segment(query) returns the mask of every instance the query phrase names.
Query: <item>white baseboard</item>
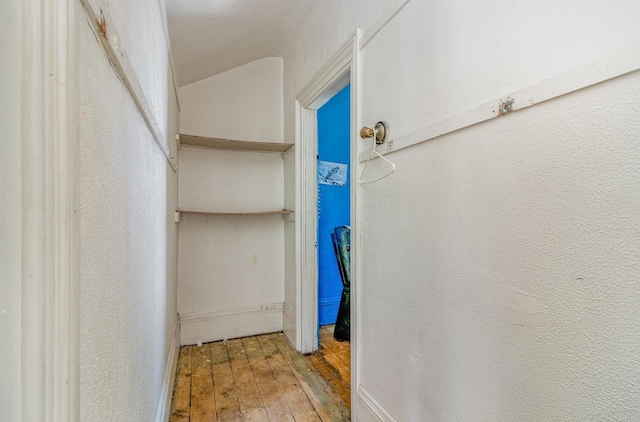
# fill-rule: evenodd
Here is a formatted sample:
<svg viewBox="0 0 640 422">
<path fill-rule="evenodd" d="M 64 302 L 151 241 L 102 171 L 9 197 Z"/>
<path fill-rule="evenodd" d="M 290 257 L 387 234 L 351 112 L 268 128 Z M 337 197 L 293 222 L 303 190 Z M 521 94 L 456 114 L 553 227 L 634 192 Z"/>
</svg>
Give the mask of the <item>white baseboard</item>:
<svg viewBox="0 0 640 422">
<path fill-rule="evenodd" d="M 168 422 L 174 385 L 180 346 L 180 326 L 178 321 L 176 320 L 174 331 L 169 348 L 169 352 L 165 366 L 161 393 L 155 420 L 157 422 Z"/>
<path fill-rule="evenodd" d="M 295 310 L 290 304 L 285 302 L 283 309 L 283 330 L 285 334 L 288 338 L 292 344 L 296 345 L 296 323 Z"/>
<path fill-rule="evenodd" d="M 397 422 L 383 406 L 361 385 L 360 385 L 357 392 L 358 403 L 356 404 L 357 408 L 357 422 Z"/>
<path fill-rule="evenodd" d="M 283 302 L 223 309 L 210 311 L 183 313 L 179 314 L 180 324 L 180 344 L 185 345 L 195 344 L 199 342 L 209 342 L 279 331 L 283 329 Z"/>
</svg>

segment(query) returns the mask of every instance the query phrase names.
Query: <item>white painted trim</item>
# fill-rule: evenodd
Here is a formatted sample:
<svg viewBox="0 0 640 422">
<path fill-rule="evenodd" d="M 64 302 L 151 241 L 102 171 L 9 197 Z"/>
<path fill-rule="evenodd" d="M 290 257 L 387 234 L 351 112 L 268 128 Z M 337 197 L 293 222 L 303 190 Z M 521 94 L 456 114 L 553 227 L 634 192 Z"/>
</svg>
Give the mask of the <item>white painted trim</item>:
<svg viewBox="0 0 640 422">
<path fill-rule="evenodd" d="M 288 303 L 284 303 L 283 305 L 283 309 L 284 315 L 295 323 L 295 317 L 296 319 L 295 313 L 296 315 L 295 309 L 292 308 Z"/>
<path fill-rule="evenodd" d="M 357 396 L 359 401 L 371 414 L 371 416 L 375 417 L 377 421 L 382 422 L 397 422 L 396 420 L 361 384 L 357 390 Z M 353 408 L 357 406 L 352 406 Z"/>
<path fill-rule="evenodd" d="M 409 0 L 396 0 L 375 23 L 367 31 L 360 40 L 360 49 L 363 49 L 372 38 L 409 2 Z"/>
<path fill-rule="evenodd" d="M 406 135 L 389 141 L 381 148 L 377 149 L 382 155 L 412 146 L 510 113 L 519 110 L 524 109 L 615 78 L 640 70 L 640 42 L 600 60 L 530 86 L 487 102 L 473 109 L 465 111 L 459 114 Z M 358 158 L 360 162 L 366 161 L 371 149 L 361 152 Z"/>
<path fill-rule="evenodd" d="M 341 79 L 350 68 L 353 55 L 355 34 L 349 37 L 337 50 L 333 56 L 320 70 L 316 75 L 296 97 L 296 99 L 303 108 L 311 108 L 316 109 L 321 107 L 323 103 L 319 104 L 316 101 L 339 80 Z M 329 96 L 324 96 L 324 103 L 330 98 Z"/>
<path fill-rule="evenodd" d="M 311 109 L 316 110 L 320 108 L 328 101 L 332 98 L 346 86 L 350 83 L 350 75 L 348 71 L 332 83 L 332 85 L 320 94 L 313 102 L 310 106 L 305 107 Z"/>
<path fill-rule="evenodd" d="M 167 140 L 164 136 L 159 126 L 135 71 L 132 66 L 125 48 L 122 44 L 115 22 L 111 19 L 108 6 L 105 0 L 81 0 L 88 16 L 88 21 L 104 49 L 116 72 L 130 93 L 151 133 L 156 143 L 164 154 L 172 169 L 177 173 L 177 168 L 171 158 Z"/>
<path fill-rule="evenodd" d="M 265 304 L 222 309 L 208 311 L 183 313 L 179 314 L 181 344 L 195 344 L 199 342 L 208 342 L 261 334 L 271 332 L 281 331 L 283 323 L 283 302 Z"/>
<path fill-rule="evenodd" d="M 295 152 L 295 145 L 285 151 L 281 154 L 283 159 L 283 160 L 289 157 L 289 155 L 290 155 Z"/>
<path fill-rule="evenodd" d="M 316 135 L 315 111 L 303 108 L 300 103 L 296 100 L 296 172 L 295 176 L 296 202 L 296 213 L 299 217 L 295 219 L 296 257 L 296 332 L 295 343 L 296 349 L 302 353 L 310 353 L 316 350 L 318 341 L 316 332 L 317 322 L 317 315 L 315 302 L 317 302 L 317 288 L 311 287 L 317 284 L 317 274 L 316 237 L 315 230 L 317 225 L 316 218 L 316 212 L 317 194 L 314 189 L 315 183 L 315 167 L 309 157 L 315 156 L 317 147 L 316 143 L 312 141 Z"/>
<path fill-rule="evenodd" d="M 295 341 L 296 319 L 296 313 L 295 309 L 290 306 L 290 304 L 285 302 L 283 309 L 283 330 L 285 334 L 291 343 L 295 345 L 294 339 Z"/>
<path fill-rule="evenodd" d="M 166 4 L 165 0 L 158 0 L 158 4 L 160 12 L 163 25 L 163 28 L 168 55 L 169 66 L 171 73 L 173 89 L 175 94 L 177 107 L 179 112 L 181 111 L 180 89 L 177 80 L 177 76 L 172 51 L 168 27 Z"/>
<path fill-rule="evenodd" d="M 155 419 L 156 422 L 168 422 L 172 397 L 179 354 L 180 344 L 180 325 L 177 319 L 174 328 L 174 332 L 169 345 L 169 351 L 165 365 L 161 392 Z"/>
<path fill-rule="evenodd" d="M 179 314 L 180 321 L 186 321 L 213 318 L 221 316 L 225 316 L 258 312 L 279 312 L 283 310 L 284 305 L 281 301 L 276 303 L 272 303 L 259 305 L 245 306 L 206 311 L 191 312 Z"/>
<path fill-rule="evenodd" d="M 362 283 L 359 270 L 363 262 L 361 257 L 360 228 L 361 214 L 360 191 L 362 187 L 359 183 L 355 183 L 360 171 L 357 158 L 359 139 L 359 129 L 362 125 L 360 103 L 361 105 L 361 72 L 360 49 L 361 31 L 357 29 L 351 68 L 351 76 L 352 80 L 351 89 L 351 136 L 350 169 L 351 189 L 350 197 L 351 205 L 350 217 L 351 221 L 351 288 L 350 315 L 351 327 L 350 338 L 351 350 L 350 362 L 351 376 L 351 403 L 357 403 L 356 393 L 357 388 L 361 383 L 361 364 L 362 349 L 359 341 L 362 337 L 361 332 L 362 323 L 361 298 L 360 294 Z M 354 422 L 358 420 L 358 407 L 352 405 L 351 418 Z"/>
<path fill-rule="evenodd" d="M 21 377 L 22 421 L 79 421 L 79 230 L 78 199 L 79 177 L 79 149 L 76 139 L 77 82 L 76 71 L 76 0 L 22 0 L 22 44 L 20 48 L 23 55 L 22 84 L 22 246 L 22 360 Z"/>
<path fill-rule="evenodd" d="M 317 131 L 316 110 L 330 98 L 329 94 L 346 85 L 344 75 L 348 74 L 351 92 L 351 135 L 350 168 L 351 180 L 357 180 L 357 129 L 360 124 L 359 102 L 360 98 L 360 53 L 359 42 L 361 33 L 359 28 L 337 51 L 332 58 L 307 85 L 296 98 L 295 132 L 296 176 L 295 184 L 297 217 L 295 222 L 296 240 L 296 301 L 297 305 L 295 317 L 296 330 L 295 347 L 302 353 L 309 353 L 318 350 L 317 329 L 318 325 L 317 278 L 317 253 L 316 249 L 317 225 L 317 182 L 316 177 Z M 351 401 L 355 403 L 356 391 L 355 387 L 360 383 L 358 366 L 360 351 L 358 340 L 360 331 L 359 316 L 359 295 L 358 266 L 360 262 L 359 253 L 359 221 L 360 209 L 357 183 L 352 183 L 350 195 L 351 207 L 351 229 L 352 249 L 351 272 L 352 277 L 351 298 L 351 380 L 352 390 Z M 356 421 L 357 413 L 356 408 L 352 407 L 352 420 Z"/>
</svg>

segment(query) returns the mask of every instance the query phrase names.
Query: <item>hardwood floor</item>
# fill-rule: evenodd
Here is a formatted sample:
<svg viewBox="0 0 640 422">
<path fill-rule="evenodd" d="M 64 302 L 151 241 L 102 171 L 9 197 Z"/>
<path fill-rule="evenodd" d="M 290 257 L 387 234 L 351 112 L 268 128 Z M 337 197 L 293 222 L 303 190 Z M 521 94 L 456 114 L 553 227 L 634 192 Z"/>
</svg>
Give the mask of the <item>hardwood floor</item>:
<svg viewBox="0 0 640 422">
<path fill-rule="evenodd" d="M 181 347 L 169 422 L 237 421 L 274 422 L 286 421 L 311 422 L 349 421 L 350 412 L 350 346 L 348 342 L 339 342 L 333 339 L 333 325 L 320 328 L 321 353 L 305 356 L 298 354 L 283 333 L 276 333 L 193 346 Z"/>
</svg>

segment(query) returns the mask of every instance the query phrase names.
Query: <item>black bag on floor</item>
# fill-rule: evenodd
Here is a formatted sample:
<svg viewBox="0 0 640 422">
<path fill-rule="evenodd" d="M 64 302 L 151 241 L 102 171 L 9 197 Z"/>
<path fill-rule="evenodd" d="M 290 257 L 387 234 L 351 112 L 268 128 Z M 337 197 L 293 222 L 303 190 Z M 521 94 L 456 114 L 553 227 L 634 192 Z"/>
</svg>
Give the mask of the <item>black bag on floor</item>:
<svg viewBox="0 0 640 422">
<path fill-rule="evenodd" d="M 337 226 L 331 236 L 343 285 L 343 289 L 335 326 L 334 336 L 337 340 L 350 341 L 350 227 L 346 226 Z"/>
</svg>

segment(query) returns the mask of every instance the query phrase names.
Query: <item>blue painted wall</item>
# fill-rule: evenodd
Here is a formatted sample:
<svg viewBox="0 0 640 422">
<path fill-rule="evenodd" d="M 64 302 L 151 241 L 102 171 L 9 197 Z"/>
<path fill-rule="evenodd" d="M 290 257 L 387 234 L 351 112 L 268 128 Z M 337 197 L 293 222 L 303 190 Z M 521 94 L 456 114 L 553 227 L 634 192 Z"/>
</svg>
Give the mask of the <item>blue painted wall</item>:
<svg viewBox="0 0 640 422">
<path fill-rule="evenodd" d="M 318 231 L 317 235 L 318 251 L 318 274 L 319 280 L 318 293 L 319 325 L 333 324 L 335 323 L 342 290 L 342 283 L 330 235 L 336 226 L 345 225 L 350 226 L 350 182 L 347 171 L 347 186 L 336 186 L 318 183 Z M 348 165 L 350 153 L 350 86 L 348 85 L 317 111 L 318 131 L 318 160 Z"/>
</svg>

